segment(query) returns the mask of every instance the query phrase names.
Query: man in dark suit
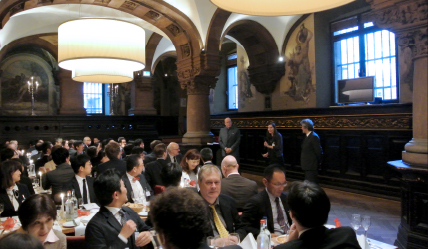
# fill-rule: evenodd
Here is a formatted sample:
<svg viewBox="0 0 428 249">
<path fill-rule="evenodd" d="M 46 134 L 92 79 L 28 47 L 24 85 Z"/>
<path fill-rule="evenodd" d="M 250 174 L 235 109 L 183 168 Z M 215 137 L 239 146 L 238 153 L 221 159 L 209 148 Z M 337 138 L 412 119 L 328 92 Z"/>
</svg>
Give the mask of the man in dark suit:
<svg viewBox="0 0 428 249">
<path fill-rule="evenodd" d="M 71 165 L 75 174 L 75 177 L 71 179 L 71 181 L 65 184 L 65 190 L 75 190 L 76 199 L 82 198 L 84 204 L 93 203 L 98 203 L 95 194 L 93 185 L 95 180 L 89 176 L 92 171 L 92 165 L 90 159 L 91 159 L 88 155 L 84 154 L 85 155 L 78 155 L 75 159 L 71 161 Z"/>
<path fill-rule="evenodd" d="M 127 190 L 127 195 L 129 202 L 142 204 L 147 205 L 147 203 L 154 195 L 152 189 L 147 182 L 144 175 L 141 174 L 144 168 L 144 164 L 142 158 L 138 155 L 134 154 L 126 157 L 125 159 L 127 167 L 127 173 L 121 177 L 123 181 Z"/>
<path fill-rule="evenodd" d="M 206 208 L 206 205 L 202 199 L 193 191 L 183 188 L 174 188 L 168 190 L 161 196 L 156 199 L 151 205 L 151 211 L 152 219 L 159 237 L 165 238 L 162 242 L 163 248 L 177 248 L 200 249 L 210 249 L 205 240 L 206 234 L 210 232 L 211 228 L 209 219 L 208 218 L 209 214 Z M 236 246 L 224 247 L 229 249 L 242 247 Z"/>
<path fill-rule="evenodd" d="M 105 150 L 106 155 L 109 159 L 110 160 L 106 162 L 98 165 L 98 174 L 102 173 L 108 169 L 112 169 L 113 168 L 119 171 L 122 177 L 126 172 L 126 162 L 122 160 L 118 159 L 120 158 L 120 146 L 117 142 L 113 141 L 111 141 L 106 145 Z"/>
<path fill-rule="evenodd" d="M 278 166 L 269 166 L 264 171 L 263 185 L 267 188 L 251 198 L 245 206 L 241 218 L 241 220 L 247 231 L 252 233 L 256 237 L 260 231 L 260 221 L 263 217 L 267 217 L 267 227 L 270 232 L 272 237 L 275 237 L 281 235 L 286 234 L 290 227 L 292 222 L 289 216 L 286 195 L 282 192 L 287 184 L 284 172 Z"/>
<path fill-rule="evenodd" d="M 70 156 L 71 160 L 72 160 L 79 155 L 86 154 L 85 143 L 82 141 L 75 141 L 74 143 L 74 147 L 76 151 L 73 155 Z"/>
<path fill-rule="evenodd" d="M 179 163 L 180 164 L 182 159 L 182 155 L 179 153 L 180 151 L 179 145 L 177 143 L 173 142 L 172 142 L 168 144 L 167 149 L 167 154 L 166 161 L 169 162 Z"/>
<path fill-rule="evenodd" d="M 204 148 L 200 151 L 202 162 L 203 160 L 203 165 L 214 165 L 218 167 L 221 171 L 221 168 L 213 163 L 212 161 L 213 157 L 213 153 L 211 149 L 209 148 Z"/>
<path fill-rule="evenodd" d="M 219 144 L 222 150 L 222 157 L 225 157 L 227 155 L 233 155 L 238 161 L 239 163 L 239 154 L 240 136 L 240 132 L 238 128 L 232 126 L 232 122 L 230 118 L 226 118 L 225 121 L 225 127 L 224 127 L 220 129 L 219 138 Z"/>
<path fill-rule="evenodd" d="M 91 144 L 92 142 L 90 137 L 85 137 L 84 136 L 83 141 L 84 146 L 83 150 L 85 153 L 87 149 L 90 145 L 91 147 Z M 77 148 L 76 149 L 77 151 Z"/>
<path fill-rule="evenodd" d="M 226 195 L 220 193 L 221 191 L 221 174 L 219 169 L 214 165 L 205 165 L 198 171 L 198 182 L 200 190 L 200 194 L 204 200 L 208 211 L 211 228 L 211 231 L 207 234 L 210 236 L 219 236 L 226 239 L 230 233 L 238 233 L 243 240 L 247 234 L 247 233 L 241 223 L 234 199 Z"/>
<path fill-rule="evenodd" d="M 153 140 L 150 144 L 151 153 L 150 153 L 146 155 L 145 156 L 143 160 L 144 161 L 144 165 L 146 165 L 151 162 L 154 161 L 156 161 L 156 155 L 154 153 L 154 147 L 159 144 L 163 142 L 159 140 Z"/>
<path fill-rule="evenodd" d="M 74 172 L 69 163 L 70 158 L 68 150 L 64 148 L 59 148 L 54 150 L 52 154 L 52 158 L 54 162 L 57 166 L 55 170 L 48 172 L 42 176 L 42 185 L 43 189 L 49 189 L 52 185 L 52 196 L 57 203 L 61 202 L 60 201 L 57 194 L 64 192 L 63 186 L 65 182 L 70 182 L 74 176 Z"/>
<path fill-rule="evenodd" d="M 324 191 L 318 185 L 308 181 L 303 182 L 293 182 L 290 187 L 287 199 L 290 210 L 290 215 L 293 221 L 293 224 L 290 229 L 289 238 L 288 242 L 277 247 L 279 249 L 331 249 L 335 248 L 356 249 L 361 249 L 356 238 L 356 234 L 351 227 L 341 227 L 333 229 L 327 229 L 324 225 L 327 221 L 330 208 L 330 202 L 328 197 Z"/>
<path fill-rule="evenodd" d="M 122 207 L 128 200 L 127 195 L 127 191 L 118 173 L 113 169 L 109 169 L 98 176 L 94 183 L 95 194 L 101 206 L 100 210 L 90 221 L 87 226 L 85 233 L 85 239 L 87 247 L 92 249 L 111 248 L 116 248 L 121 249 L 125 248 L 136 249 L 146 245 L 151 242 L 151 236 L 149 231 L 151 227 L 147 226 L 144 221 L 140 218 L 138 214 L 128 207 Z M 138 236 L 134 232 L 139 232 Z"/>
<path fill-rule="evenodd" d="M 38 172 L 40 167 L 43 167 L 50 159 L 51 161 L 50 156 L 52 147 L 53 147 L 51 142 L 47 141 L 48 142 L 44 142 L 41 146 L 41 149 L 42 153 L 40 158 L 35 162 L 35 169 L 36 175 Z"/>
<path fill-rule="evenodd" d="M 309 119 L 305 119 L 300 122 L 302 130 L 306 135 L 305 139 L 303 140 L 301 154 L 301 167 L 305 173 L 305 180 L 311 181 L 318 184 L 318 167 L 321 163 L 322 149 L 320 143 L 320 139 L 318 135 L 314 131 L 314 127 L 313 122 Z"/>
<path fill-rule="evenodd" d="M 157 160 L 145 165 L 145 172 L 144 174 L 147 182 L 150 186 L 152 190 L 154 190 L 156 185 L 159 185 L 164 186 L 161 176 L 162 169 L 167 166 L 168 162 L 165 159 L 167 156 L 165 144 L 161 143 L 161 144 L 156 145 L 154 149 L 154 152 L 157 158 Z"/>
<path fill-rule="evenodd" d="M 257 183 L 256 182 L 243 177 L 238 173 L 239 166 L 236 160 L 233 156 L 229 155 L 223 159 L 221 165 L 221 169 L 225 177 L 221 181 L 221 193 L 229 196 L 233 198 L 236 202 L 238 211 L 242 212 L 245 205 L 250 198 L 258 193 Z"/>
</svg>

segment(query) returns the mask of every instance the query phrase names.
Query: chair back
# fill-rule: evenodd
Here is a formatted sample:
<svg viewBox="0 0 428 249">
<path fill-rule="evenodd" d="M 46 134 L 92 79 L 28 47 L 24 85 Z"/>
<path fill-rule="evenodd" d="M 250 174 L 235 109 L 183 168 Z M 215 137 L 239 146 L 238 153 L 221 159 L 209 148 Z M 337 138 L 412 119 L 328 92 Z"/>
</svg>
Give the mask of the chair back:
<svg viewBox="0 0 428 249">
<path fill-rule="evenodd" d="M 154 191 L 155 193 L 155 195 L 162 193 L 166 190 L 165 186 L 159 185 L 155 185 Z"/>
<path fill-rule="evenodd" d="M 67 248 L 70 249 L 87 249 L 85 240 L 85 236 L 68 236 L 66 237 L 67 241 Z"/>
</svg>

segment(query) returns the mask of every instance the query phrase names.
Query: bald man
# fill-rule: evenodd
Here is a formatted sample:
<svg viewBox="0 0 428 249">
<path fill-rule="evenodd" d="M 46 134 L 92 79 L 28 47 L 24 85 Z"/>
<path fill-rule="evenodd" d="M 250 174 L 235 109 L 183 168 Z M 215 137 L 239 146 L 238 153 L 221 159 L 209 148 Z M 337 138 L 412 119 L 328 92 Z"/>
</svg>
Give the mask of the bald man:
<svg viewBox="0 0 428 249">
<path fill-rule="evenodd" d="M 225 121 L 225 127 L 220 129 L 219 138 L 219 144 L 222 150 L 222 157 L 224 157 L 228 155 L 231 155 L 235 157 L 238 161 L 239 163 L 239 153 L 240 137 L 240 133 L 239 129 L 233 126 L 232 125 L 232 121 L 230 118 L 226 118 Z"/>
<path fill-rule="evenodd" d="M 257 183 L 256 182 L 243 177 L 238 173 L 239 166 L 234 156 L 228 155 L 223 160 L 221 164 L 221 169 L 224 177 L 221 181 L 222 188 L 221 189 L 221 193 L 230 196 L 236 201 L 238 210 L 240 213 L 243 209 L 246 203 L 250 198 L 258 193 Z"/>
</svg>

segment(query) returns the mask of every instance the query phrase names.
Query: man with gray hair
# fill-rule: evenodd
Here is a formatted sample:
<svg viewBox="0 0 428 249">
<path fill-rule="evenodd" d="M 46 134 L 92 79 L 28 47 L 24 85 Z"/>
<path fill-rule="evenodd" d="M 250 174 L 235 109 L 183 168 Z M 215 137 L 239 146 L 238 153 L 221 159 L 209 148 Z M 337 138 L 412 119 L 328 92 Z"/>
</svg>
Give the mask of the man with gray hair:
<svg viewBox="0 0 428 249">
<path fill-rule="evenodd" d="M 221 193 L 221 173 L 217 166 L 213 165 L 205 165 L 198 171 L 198 184 L 200 189 L 200 193 L 208 210 L 210 223 L 212 228 L 208 236 L 219 236 L 225 239 L 229 238 L 229 233 L 238 233 L 242 240 L 247 234 L 240 221 L 236 207 L 236 202 L 230 197 Z"/>
<path fill-rule="evenodd" d="M 227 155 L 223 160 L 221 164 L 221 169 L 224 177 L 221 181 L 222 188 L 221 189 L 221 193 L 227 195 L 231 197 L 236 201 L 237 205 L 237 211 L 242 212 L 245 205 L 250 198 L 258 193 L 257 182 L 253 181 L 241 176 L 238 171 L 239 166 L 236 160 L 232 155 Z"/>
<path fill-rule="evenodd" d="M 310 182 L 318 183 L 318 167 L 321 163 L 322 149 L 320 143 L 320 139 L 318 135 L 314 131 L 314 127 L 313 122 L 309 119 L 304 119 L 300 122 L 301 126 L 302 132 L 306 134 L 305 138 L 302 143 L 301 156 L 301 160 L 300 164 L 305 173 L 305 180 L 312 181 Z"/>
<path fill-rule="evenodd" d="M 168 162 L 179 163 L 179 165 L 182 159 L 182 155 L 178 152 L 180 152 L 180 149 L 178 144 L 174 142 L 170 142 L 168 146 L 167 147 L 167 155 L 166 160 L 168 164 Z"/>
<path fill-rule="evenodd" d="M 239 162 L 239 154 L 240 136 L 240 132 L 238 128 L 233 126 L 232 125 L 232 120 L 228 117 L 227 117 L 224 122 L 225 122 L 225 127 L 220 129 L 219 138 L 219 144 L 222 150 L 222 157 L 225 157 L 227 155 L 233 155 Z"/>
</svg>

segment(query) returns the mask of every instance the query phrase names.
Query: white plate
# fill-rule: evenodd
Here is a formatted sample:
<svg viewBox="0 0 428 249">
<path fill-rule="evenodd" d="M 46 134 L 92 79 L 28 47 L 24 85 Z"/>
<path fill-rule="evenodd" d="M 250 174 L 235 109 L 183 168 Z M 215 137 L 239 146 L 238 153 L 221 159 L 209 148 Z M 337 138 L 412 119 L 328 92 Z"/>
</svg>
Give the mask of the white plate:
<svg viewBox="0 0 428 249">
<path fill-rule="evenodd" d="M 324 226 L 329 229 L 333 229 L 337 227 L 333 225 L 331 225 L 325 224 Z"/>
<path fill-rule="evenodd" d="M 63 227 L 67 227 L 67 228 L 71 227 L 75 227 L 75 223 L 74 225 L 73 221 L 68 221 L 70 222 L 66 222 L 62 224 Z"/>
<path fill-rule="evenodd" d="M 139 212 L 138 214 L 141 216 L 147 216 L 148 214 L 148 212 Z"/>
</svg>

